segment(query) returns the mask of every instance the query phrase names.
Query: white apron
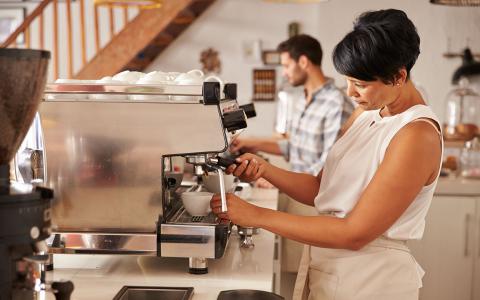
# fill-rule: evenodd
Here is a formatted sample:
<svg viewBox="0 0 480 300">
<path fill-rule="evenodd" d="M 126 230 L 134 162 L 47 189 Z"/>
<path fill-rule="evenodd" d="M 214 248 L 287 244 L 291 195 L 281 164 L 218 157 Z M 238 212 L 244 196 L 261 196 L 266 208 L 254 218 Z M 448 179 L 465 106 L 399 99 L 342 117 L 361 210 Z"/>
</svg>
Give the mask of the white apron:
<svg viewBox="0 0 480 300">
<path fill-rule="evenodd" d="M 380 237 L 363 248 L 357 251 L 321 248 L 305 245 L 299 269 L 292 300 L 417 300 L 419 289 L 422 285 L 421 280 L 424 273 L 411 254 L 404 241 L 398 241 Z"/>
</svg>

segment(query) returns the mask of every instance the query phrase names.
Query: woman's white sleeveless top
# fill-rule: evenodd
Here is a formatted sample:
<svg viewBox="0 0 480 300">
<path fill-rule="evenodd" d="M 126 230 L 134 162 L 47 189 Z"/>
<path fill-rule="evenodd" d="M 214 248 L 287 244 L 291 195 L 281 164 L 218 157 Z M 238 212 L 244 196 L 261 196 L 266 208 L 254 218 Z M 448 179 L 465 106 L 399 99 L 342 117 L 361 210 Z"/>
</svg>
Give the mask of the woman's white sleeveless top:
<svg viewBox="0 0 480 300">
<path fill-rule="evenodd" d="M 381 117 L 380 110 L 362 112 L 343 136 L 334 144 L 329 153 L 324 168 L 319 192 L 315 200 L 315 206 L 319 213 L 332 213 L 336 216 L 343 218 L 353 209 L 365 189 L 375 174 L 384 157 L 387 148 L 392 139 L 399 130 L 412 121 L 421 118 L 431 119 L 440 124 L 439 120 L 427 105 L 415 105 L 404 112 L 390 117 Z M 394 224 L 383 234 L 386 238 L 401 240 L 420 239 L 424 231 L 426 214 L 429 208 L 438 179 L 438 175 L 436 180 L 428 186 L 424 186 L 413 202 Z"/>
</svg>

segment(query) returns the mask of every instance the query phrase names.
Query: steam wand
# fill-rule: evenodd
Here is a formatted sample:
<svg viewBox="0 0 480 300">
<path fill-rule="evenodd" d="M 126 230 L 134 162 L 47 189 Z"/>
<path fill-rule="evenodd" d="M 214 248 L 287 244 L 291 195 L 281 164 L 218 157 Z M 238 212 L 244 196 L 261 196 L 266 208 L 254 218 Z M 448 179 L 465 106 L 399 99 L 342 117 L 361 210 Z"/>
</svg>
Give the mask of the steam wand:
<svg viewBox="0 0 480 300">
<path fill-rule="evenodd" d="M 209 168 L 213 169 L 217 172 L 219 176 L 221 203 L 221 211 L 223 212 L 227 212 L 226 193 L 224 179 L 224 169 L 225 169 L 229 166 L 236 163 L 237 162 L 233 159 L 219 157 L 215 157 L 213 158 L 209 158 L 207 164 L 206 164 Z"/>
</svg>

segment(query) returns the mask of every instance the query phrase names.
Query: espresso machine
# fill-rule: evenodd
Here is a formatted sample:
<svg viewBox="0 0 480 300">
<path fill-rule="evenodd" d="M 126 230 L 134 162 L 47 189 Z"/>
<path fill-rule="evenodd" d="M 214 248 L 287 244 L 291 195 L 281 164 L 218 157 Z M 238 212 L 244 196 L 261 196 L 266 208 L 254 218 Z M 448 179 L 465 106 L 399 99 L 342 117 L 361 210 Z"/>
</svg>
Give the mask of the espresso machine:
<svg viewBox="0 0 480 300">
<path fill-rule="evenodd" d="M 230 233 L 230 223 L 211 214 L 203 218 L 192 217 L 185 212 L 180 196 L 183 191 L 201 188 L 200 175 L 207 171 L 216 171 L 222 178 L 224 167 L 234 162 L 222 157 L 233 138 L 247 126 L 245 113 L 236 102 L 236 84 L 226 84 L 221 86 L 219 82 L 206 82 L 196 85 L 102 84 L 85 82 L 77 84 L 48 84 L 45 91 L 45 98 L 40 108 L 40 112 L 45 158 L 45 183 L 56 191 L 52 206 L 53 235 L 50 240 L 50 252 L 72 254 L 126 254 L 189 258 L 190 273 L 201 274 L 207 272 L 207 260 L 223 257 Z M 180 176 L 172 176 L 174 162 L 180 159 L 183 163 Z M 225 189 L 221 192 L 225 211 Z"/>
<path fill-rule="evenodd" d="M 67 299 L 73 288 L 72 282 L 62 283 L 58 282 L 47 286 L 44 275 L 43 264 L 47 258 L 47 246 L 45 241 L 50 235 L 51 216 L 50 203 L 53 196 L 53 191 L 47 188 L 11 181 L 11 172 L 10 163 L 28 130 L 33 120 L 41 100 L 46 81 L 50 53 L 46 51 L 19 49 L 0 49 L 0 116 L 0 299 L 7 300 L 13 299 L 17 300 L 36 299 L 38 294 L 47 291 L 53 291 L 58 299 Z"/>
</svg>

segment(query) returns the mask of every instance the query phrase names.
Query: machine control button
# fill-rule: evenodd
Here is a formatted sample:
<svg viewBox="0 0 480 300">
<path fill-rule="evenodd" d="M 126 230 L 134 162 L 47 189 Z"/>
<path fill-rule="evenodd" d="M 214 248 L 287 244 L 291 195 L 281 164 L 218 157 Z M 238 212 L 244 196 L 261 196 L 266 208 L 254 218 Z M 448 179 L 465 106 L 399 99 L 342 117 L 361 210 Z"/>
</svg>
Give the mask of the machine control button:
<svg viewBox="0 0 480 300">
<path fill-rule="evenodd" d="M 33 226 L 30 230 L 30 237 L 35 240 L 36 239 L 40 236 L 40 231 L 38 227 L 37 226 Z"/>
</svg>

